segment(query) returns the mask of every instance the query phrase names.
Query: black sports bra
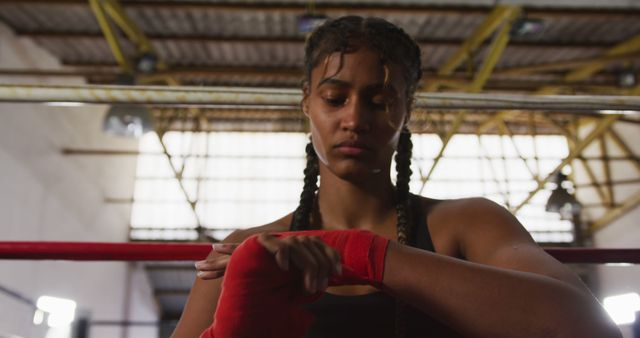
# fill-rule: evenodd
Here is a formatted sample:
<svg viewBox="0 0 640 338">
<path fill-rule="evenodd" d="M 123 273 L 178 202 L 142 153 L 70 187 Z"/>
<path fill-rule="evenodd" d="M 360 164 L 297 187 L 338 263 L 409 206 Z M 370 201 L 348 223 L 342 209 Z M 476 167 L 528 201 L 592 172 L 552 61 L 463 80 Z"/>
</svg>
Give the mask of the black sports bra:
<svg viewBox="0 0 640 338">
<path fill-rule="evenodd" d="M 368 294 L 352 296 L 343 296 L 326 293 L 318 300 L 303 307 L 315 316 L 315 321 L 304 338 L 356 338 L 360 337 L 375 338 L 393 338 L 395 334 L 396 314 L 395 316 L 396 302 L 394 298 L 380 291 Z M 406 325 L 405 338 L 446 337 L 461 337 L 456 332 L 420 311 L 410 306 L 405 306 L 403 321 Z M 411 195 L 412 215 L 415 226 L 410 245 L 425 250 L 435 252 L 426 222 L 426 215 L 419 196 Z"/>
</svg>

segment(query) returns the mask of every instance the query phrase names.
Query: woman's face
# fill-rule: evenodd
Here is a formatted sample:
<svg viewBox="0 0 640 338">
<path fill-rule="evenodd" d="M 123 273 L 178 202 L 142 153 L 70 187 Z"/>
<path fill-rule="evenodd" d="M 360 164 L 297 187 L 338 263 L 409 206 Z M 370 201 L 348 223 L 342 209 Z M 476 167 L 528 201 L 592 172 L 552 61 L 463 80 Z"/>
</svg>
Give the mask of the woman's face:
<svg viewBox="0 0 640 338">
<path fill-rule="evenodd" d="M 310 82 L 304 85 L 303 111 L 309 117 L 313 144 L 322 165 L 327 168 L 336 175 L 344 179 L 358 180 L 379 173 L 388 173 L 392 155 L 396 148 L 401 130 L 408 119 L 407 100 L 405 96 L 406 86 L 399 69 L 393 64 L 387 65 L 389 79 L 385 85 L 385 68 L 381 61 L 378 53 L 368 48 L 362 47 L 352 52 L 342 54 L 342 66 L 340 61 L 341 55 L 337 52 L 330 55 L 325 63 L 321 62 L 312 70 Z"/>
</svg>

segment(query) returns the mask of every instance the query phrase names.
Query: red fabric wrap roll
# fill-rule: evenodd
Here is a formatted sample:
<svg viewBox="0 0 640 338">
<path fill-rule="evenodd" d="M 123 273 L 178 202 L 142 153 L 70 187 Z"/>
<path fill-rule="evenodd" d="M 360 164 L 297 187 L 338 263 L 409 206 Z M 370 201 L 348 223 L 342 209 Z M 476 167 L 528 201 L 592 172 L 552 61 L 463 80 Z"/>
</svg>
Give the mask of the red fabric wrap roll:
<svg viewBox="0 0 640 338">
<path fill-rule="evenodd" d="M 249 338 L 257 337 L 298 338 L 303 337 L 313 320 L 313 316 L 299 306 L 316 300 L 322 294 L 309 295 L 304 292 L 301 272 L 295 268 L 285 272 L 278 267 L 274 256 L 265 249 L 257 240 L 257 236 L 252 236 L 246 240 L 234 251 L 227 267 L 213 325 L 202 333 L 201 338 Z M 384 263 L 388 240 L 367 231 L 359 230 L 342 230 L 338 231 L 306 231 L 281 233 L 274 236 L 285 238 L 291 236 L 316 236 L 340 253 L 343 272 L 342 276 L 333 276 L 330 281 L 330 285 L 362 284 L 381 285 L 384 269 Z"/>
</svg>

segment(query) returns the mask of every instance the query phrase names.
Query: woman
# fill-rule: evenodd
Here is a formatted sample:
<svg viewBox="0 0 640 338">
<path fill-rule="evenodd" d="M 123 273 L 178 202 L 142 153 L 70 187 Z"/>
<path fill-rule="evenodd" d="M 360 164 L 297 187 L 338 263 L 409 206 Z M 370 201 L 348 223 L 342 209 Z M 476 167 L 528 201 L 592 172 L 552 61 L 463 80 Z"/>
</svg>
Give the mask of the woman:
<svg viewBox="0 0 640 338">
<path fill-rule="evenodd" d="M 253 235 L 260 234 L 257 241 L 283 271 L 291 264 L 301 276 L 304 289 L 309 293 L 324 292 L 324 297 L 303 306 L 316 317 L 306 337 L 619 337 L 620 333 L 588 290 L 572 272 L 540 249 L 514 217 L 500 206 L 481 198 L 440 201 L 409 194 L 411 142 L 407 127 L 414 93 L 421 77 L 420 50 L 414 41 L 399 28 L 381 19 L 350 16 L 326 22 L 311 35 L 306 44 L 302 109 L 311 125 L 311 142 L 307 147 L 307 165 L 300 205 L 294 212 L 270 224 L 232 233 L 207 259 L 196 264 L 199 278 L 195 283 L 174 337 L 196 337 L 210 325 L 220 293 L 220 279 L 237 244 Z M 390 241 L 384 259 L 384 276 L 376 285 L 329 285 L 329 280 L 339 274 L 341 257 L 325 241 L 309 236 L 280 237 L 266 234 L 309 229 L 336 230 L 357 229 L 366 230 Z M 390 163 L 395 151 L 397 174 L 396 186 L 390 180 Z M 317 187 L 318 175 L 322 183 Z"/>
</svg>

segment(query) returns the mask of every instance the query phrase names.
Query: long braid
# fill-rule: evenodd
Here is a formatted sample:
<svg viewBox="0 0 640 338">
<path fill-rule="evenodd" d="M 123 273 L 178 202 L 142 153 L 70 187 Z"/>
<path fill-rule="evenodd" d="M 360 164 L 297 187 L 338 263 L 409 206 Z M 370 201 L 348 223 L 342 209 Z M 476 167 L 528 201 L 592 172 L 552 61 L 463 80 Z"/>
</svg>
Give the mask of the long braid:
<svg viewBox="0 0 640 338">
<path fill-rule="evenodd" d="M 315 193 L 318 189 L 317 183 L 319 172 L 318 158 L 311 142 L 309 142 L 305 148 L 307 161 L 304 171 L 304 185 L 303 190 L 300 196 L 300 201 L 298 206 L 293 215 L 292 231 L 307 230 L 311 227 L 310 221 L 315 198 Z"/>
<path fill-rule="evenodd" d="M 411 235 L 410 220 L 410 216 L 408 207 L 409 197 L 409 184 L 412 172 L 410 168 L 411 162 L 412 148 L 411 134 L 406 125 L 401 132 L 397 148 L 397 152 L 395 158 L 397 175 L 396 186 L 396 190 L 398 222 L 398 243 L 405 245 L 409 244 L 409 239 Z"/>
<path fill-rule="evenodd" d="M 411 163 L 412 149 L 411 133 L 406 126 L 402 129 L 398 144 L 395 158 L 397 175 L 396 188 L 397 232 L 397 240 L 399 244 L 407 245 L 411 243 L 412 235 L 413 231 L 412 226 L 414 223 L 411 216 L 411 200 L 409 197 L 409 183 L 412 172 L 410 168 Z M 395 338 L 401 338 L 405 336 L 406 325 L 405 321 L 404 312 L 405 304 L 398 300 L 396 303 L 396 315 Z"/>
</svg>

